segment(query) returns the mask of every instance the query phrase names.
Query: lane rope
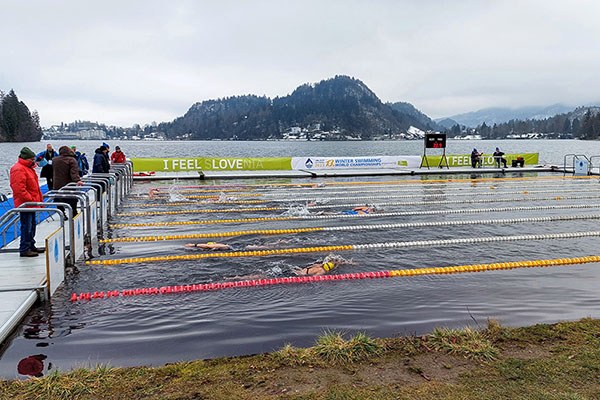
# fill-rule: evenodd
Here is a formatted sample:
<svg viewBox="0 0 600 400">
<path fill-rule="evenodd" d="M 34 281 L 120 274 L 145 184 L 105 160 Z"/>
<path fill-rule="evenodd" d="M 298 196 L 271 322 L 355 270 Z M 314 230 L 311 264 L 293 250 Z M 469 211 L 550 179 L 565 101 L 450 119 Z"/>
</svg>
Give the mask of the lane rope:
<svg viewBox="0 0 600 400">
<path fill-rule="evenodd" d="M 109 224 L 110 228 L 134 228 L 157 227 L 179 226 L 188 225 L 205 225 L 235 223 L 249 223 L 279 221 L 310 220 L 352 218 L 370 218 L 387 217 L 406 216 L 460 214 L 465 214 L 513 211 L 532 211 L 562 209 L 580 209 L 599 208 L 600 204 L 572 204 L 568 205 L 527 206 L 515 207 L 497 207 L 491 208 L 469 209 L 439 210 L 428 210 L 393 212 L 366 214 L 342 214 L 320 215 L 287 216 L 232 219 L 202 220 L 198 221 L 173 221 L 142 223 L 131 223 Z"/>
<path fill-rule="evenodd" d="M 164 256 L 142 257 L 85 261 L 89 265 L 112 265 L 147 262 L 194 260 L 213 258 L 259 257 L 265 256 L 287 254 L 345 251 L 391 248 L 424 247 L 482 243 L 537 240 L 560 239 L 568 239 L 600 236 L 600 231 L 591 231 L 587 232 L 572 232 L 537 235 L 519 235 L 466 238 L 425 240 L 398 242 L 384 242 L 368 244 L 356 244 L 303 247 L 280 249 L 257 250 L 245 251 L 212 252 L 206 253 Z"/>
<path fill-rule="evenodd" d="M 386 229 L 409 228 L 452 226 L 461 225 L 485 225 L 508 224 L 585 220 L 600 219 L 600 214 L 583 214 L 579 215 L 570 215 L 500 219 L 468 220 L 426 222 L 411 222 L 405 223 L 383 224 L 352 225 L 329 227 L 307 227 L 283 229 L 267 229 L 223 232 L 201 233 L 182 234 L 174 235 L 160 235 L 112 238 L 99 240 L 100 243 L 137 242 L 145 242 L 209 238 L 235 237 L 249 235 L 271 235 L 293 234 L 332 231 L 346 231 L 365 230 Z"/>
<path fill-rule="evenodd" d="M 71 298 L 72 302 L 124 297 L 173 294 L 211 291 L 232 288 L 240 288 L 286 284 L 296 284 L 329 281 L 370 279 L 383 278 L 466 273 L 523 268 L 561 266 L 600 262 L 600 256 L 594 255 L 580 257 L 532 260 L 452 266 L 378 271 L 314 276 L 306 276 L 284 277 L 211 283 L 164 286 L 90 292 L 72 293 Z"/>
<path fill-rule="evenodd" d="M 502 198 L 480 199 L 440 200 L 431 200 L 400 202 L 375 202 L 379 206 L 404 206 L 427 205 L 458 204 L 470 204 L 516 202 L 537 201 L 550 201 L 571 200 L 594 199 L 599 199 L 600 195 L 588 196 L 562 196 L 540 197 Z M 115 215 L 122 217 L 139 216 L 179 215 L 192 214 L 219 213 L 253 212 L 264 211 L 287 211 L 290 207 L 254 207 L 250 208 L 211 209 L 183 210 L 166 211 L 168 210 L 155 211 L 119 213 Z M 313 209 L 324 209 L 340 207 L 355 207 L 364 206 L 366 203 L 356 203 L 348 204 L 330 203 L 332 204 L 312 205 L 305 206 L 308 210 Z M 401 196 L 382 196 L 356 197 L 356 199 L 370 200 L 387 199 L 402 199 L 407 197 L 403 195 Z M 425 195 L 418 197 L 427 197 Z"/>
<path fill-rule="evenodd" d="M 441 187 L 430 187 L 434 185 L 427 185 L 421 188 L 407 187 L 399 187 L 399 185 L 382 185 L 377 188 L 377 192 L 413 192 L 420 189 L 424 191 L 437 191 L 441 190 L 448 191 L 464 191 L 468 189 L 478 192 L 483 191 L 501 191 L 504 189 L 518 189 L 522 188 L 525 190 L 531 189 L 532 185 L 524 182 L 520 182 L 516 184 L 503 183 L 502 186 L 481 186 L 475 185 L 455 187 L 449 187 L 444 184 L 435 184 Z M 340 187 L 317 187 L 315 188 L 307 188 L 299 189 L 289 188 L 285 190 L 270 190 L 258 195 L 257 197 L 276 197 L 287 196 L 291 193 L 296 194 L 329 194 L 366 193 L 374 191 L 372 187 L 364 189 L 338 191 Z M 547 184 L 541 184 L 535 185 L 535 188 L 564 188 L 564 184 L 555 184 L 552 182 Z M 202 189 L 196 190 L 176 190 L 175 192 L 178 194 L 204 193 Z M 218 198 L 229 192 L 222 192 L 219 194 L 215 194 L 208 197 Z M 591 188 L 588 181 L 586 186 Z M 235 197 L 237 195 L 233 194 L 231 196 Z"/>
<path fill-rule="evenodd" d="M 339 192 L 328 190 L 336 190 L 339 188 L 321 188 L 322 190 L 316 190 L 309 193 L 314 196 L 304 199 L 293 198 L 291 199 L 272 199 L 269 197 L 278 197 L 289 196 L 294 193 L 306 195 L 309 191 L 295 192 L 287 190 L 285 193 L 264 193 L 261 200 L 241 200 L 234 197 L 213 196 L 212 201 L 197 201 L 189 199 L 184 201 L 180 200 L 167 202 L 162 201 L 141 203 L 123 204 L 123 208 L 185 206 L 195 204 L 262 204 L 270 202 L 278 202 L 297 201 L 301 200 L 308 201 L 323 199 L 327 199 L 327 196 L 343 194 L 342 195 L 366 193 L 373 193 L 372 189 L 354 190 L 339 191 Z M 488 188 L 478 187 L 452 187 L 434 188 L 430 187 L 418 188 L 390 188 L 384 189 L 378 188 L 377 193 L 414 193 L 414 197 L 425 196 L 435 194 L 439 196 L 452 196 L 456 194 L 446 192 L 453 192 L 458 191 L 465 192 L 469 189 L 469 193 L 459 194 L 463 196 L 470 195 L 476 196 L 487 195 L 556 193 L 556 191 L 544 190 L 532 190 L 530 186 L 522 186 L 523 190 L 511 192 L 505 190 L 519 188 L 511 185 L 511 187 L 502 187 L 492 186 Z M 600 189 L 600 187 L 592 187 L 588 186 L 570 189 L 565 189 L 565 185 L 551 185 L 536 185 L 535 189 L 561 188 L 560 193 L 569 192 L 587 192 Z M 416 190 L 423 190 L 421 194 L 415 193 Z M 131 198 L 127 200 L 140 200 L 142 199 Z M 439 193 L 442 189 L 444 193 Z M 427 192 L 436 192 L 431 194 Z"/>
<path fill-rule="evenodd" d="M 481 182 L 526 181 L 573 180 L 599 179 L 598 177 L 590 176 L 534 176 L 530 177 L 492 177 L 470 178 L 421 179 L 401 179 L 382 181 L 340 181 L 330 182 L 308 183 L 299 182 L 297 183 L 273 183 L 253 184 L 211 185 L 196 185 L 174 186 L 165 187 L 165 189 L 181 187 L 189 189 L 196 188 L 206 189 L 211 188 L 222 190 L 238 188 L 250 188 L 254 189 L 277 188 L 285 189 L 291 187 L 314 187 L 316 186 L 325 187 L 365 185 L 391 185 L 414 184 L 431 184 L 448 183 Z M 507 172 L 520 172 L 515 169 Z M 157 186 L 155 189 L 164 189 Z M 465 172 L 465 174 L 470 174 L 470 172 Z"/>
</svg>

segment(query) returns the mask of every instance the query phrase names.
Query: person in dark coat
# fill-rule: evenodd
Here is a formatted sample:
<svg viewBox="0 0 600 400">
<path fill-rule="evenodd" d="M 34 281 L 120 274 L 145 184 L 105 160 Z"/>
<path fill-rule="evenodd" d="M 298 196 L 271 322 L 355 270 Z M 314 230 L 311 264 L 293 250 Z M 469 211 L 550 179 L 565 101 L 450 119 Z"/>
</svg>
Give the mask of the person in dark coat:
<svg viewBox="0 0 600 400">
<path fill-rule="evenodd" d="M 109 160 L 107 156 L 109 150 L 105 146 L 101 146 L 95 150 L 95 156 L 94 154 L 92 173 L 108 173 L 110 169 L 110 165 Z"/>
<path fill-rule="evenodd" d="M 58 190 L 72 182 L 77 182 L 79 186 L 83 183 L 79 174 L 79 168 L 74 151 L 67 146 L 62 146 L 59 150 L 59 156 L 53 159 L 53 175 L 54 189 Z M 53 200 L 57 202 L 63 202 L 69 204 L 73 211 L 73 216 L 77 214 L 77 207 L 78 199 L 70 197 L 57 197 Z M 57 208 L 65 212 L 64 207 L 58 206 Z"/>
<path fill-rule="evenodd" d="M 500 151 L 501 150 L 497 147 L 496 146 L 496 150 L 493 154 L 493 155 L 497 168 L 500 168 L 501 163 L 502 163 L 504 168 L 507 168 L 507 160 L 503 157 L 505 154 L 504 152 Z"/>
<path fill-rule="evenodd" d="M 43 197 L 39 187 L 38 178 L 35 168 L 36 155 L 32 150 L 27 147 L 23 147 L 20 152 L 18 160 L 13 166 L 10 171 L 10 186 L 12 190 L 15 208 L 25 203 L 30 202 L 43 202 Z M 19 251 L 21 257 L 37 257 L 38 253 L 42 253 L 45 249 L 35 247 L 36 221 L 35 212 L 20 212 L 21 233 Z M 37 206 L 32 206 L 32 208 L 40 208 Z"/>
<path fill-rule="evenodd" d="M 78 163 L 79 169 L 79 175 L 82 176 L 87 175 L 89 171 L 89 164 L 85 153 L 78 152 L 76 146 L 72 145 L 71 148 L 75 154 L 75 157 Z"/>
<path fill-rule="evenodd" d="M 46 150 L 41 152 L 36 155 L 36 162 L 43 166 L 40 173 L 40 177 L 45 178 L 47 182 L 48 190 L 53 190 L 53 170 L 52 161 L 54 157 L 59 156 L 53 148 L 51 144 L 47 144 Z"/>
</svg>

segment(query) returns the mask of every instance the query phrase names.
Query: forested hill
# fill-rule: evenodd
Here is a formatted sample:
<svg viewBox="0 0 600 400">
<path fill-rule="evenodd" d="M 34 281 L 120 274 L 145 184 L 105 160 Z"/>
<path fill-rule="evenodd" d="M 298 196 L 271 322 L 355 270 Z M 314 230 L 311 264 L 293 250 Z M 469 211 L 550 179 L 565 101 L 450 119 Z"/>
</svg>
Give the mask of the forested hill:
<svg viewBox="0 0 600 400">
<path fill-rule="evenodd" d="M 163 132 L 170 138 L 209 139 L 233 139 L 244 140 L 278 138 L 294 134 L 304 134 L 309 138 L 334 139 L 354 138 L 369 139 L 375 136 L 400 134 L 412 126 L 425 130 L 438 128 L 435 123 L 408 103 L 384 104 L 362 81 L 346 76 L 337 77 L 314 84 L 304 84 L 285 97 L 270 98 L 251 95 L 230 97 L 225 99 L 209 100 L 194 104 L 185 115 L 176 119 L 172 122 L 159 124 L 157 130 Z"/>
<path fill-rule="evenodd" d="M 40 125 L 39 116 L 36 111 L 30 112 L 24 102 L 20 101 L 13 90 L 6 94 L 0 90 L 0 142 L 19 142 L 40 141 L 42 134 L 42 130 Z"/>
</svg>

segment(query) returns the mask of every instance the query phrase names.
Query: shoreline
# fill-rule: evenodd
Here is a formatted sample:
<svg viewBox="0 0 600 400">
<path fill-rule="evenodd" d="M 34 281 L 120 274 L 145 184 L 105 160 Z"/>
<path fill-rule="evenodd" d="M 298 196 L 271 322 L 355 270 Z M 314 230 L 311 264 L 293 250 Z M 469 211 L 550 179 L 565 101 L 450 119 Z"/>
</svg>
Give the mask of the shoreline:
<svg viewBox="0 0 600 400">
<path fill-rule="evenodd" d="M 161 367 L 143 367 L 115 368 L 100 366 L 94 370 L 80 369 L 64 373 L 54 372 L 45 377 L 22 380 L 0 380 L 0 392 L 10 399 L 106 399 L 129 398 L 160 399 L 367 399 L 488 399 L 511 398 L 544 399 L 598 399 L 600 390 L 600 319 L 585 318 L 577 321 L 542 324 L 518 328 L 503 327 L 491 320 L 486 328 L 478 331 L 468 328 L 460 330 L 437 328 L 427 335 L 377 339 L 360 334 L 348 339 L 338 332 L 327 332 L 316 340 L 315 346 L 301 349 L 288 346 L 272 353 L 167 364 Z"/>
</svg>

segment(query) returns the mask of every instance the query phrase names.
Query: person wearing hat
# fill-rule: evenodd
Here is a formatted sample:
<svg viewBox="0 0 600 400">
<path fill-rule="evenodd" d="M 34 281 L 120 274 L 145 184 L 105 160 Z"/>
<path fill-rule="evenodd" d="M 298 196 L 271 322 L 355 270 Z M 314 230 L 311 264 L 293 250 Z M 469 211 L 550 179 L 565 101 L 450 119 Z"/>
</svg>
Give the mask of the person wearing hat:
<svg viewBox="0 0 600 400">
<path fill-rule="evenodd" d="M 507 168 L 507 162 L 506 158 L 503 157 L 505 153 L 501 151 L 500 150 L 497 146 L 496 149 L 496 150 L 493 154 L 493 155 L 497 168 L 500 168 L 500 164 L 502 163 L 504 168 Z"/>
<path fill-rule="evenodd" d="M 85 153 L 82 153 L 78 151 L 75 145 L 72 145 L 71 148 L 73 151 L 78 164 L 79 170 L 79 174 L 81 177 L 88 174 L 89 170 L 89 164 Z"/>
<path fill-rule="evenodd" d="M 110 159 L 111 159 L 111 163 L 116 164 L 124 164 L 126 161 L 126 157 L 125 155 L 121 150 L 119 146 L 115 146 L 115 151 L 111 154 Z"/>
<path fill-rule="evenodd" d="M 304 276 L 318 276 L 322 275 L 327 274 L 332 270 L 340 265 L 347 264 L 352 264 L 352 260 L 348 261 L 338 256 L 332 255 L 328 255 L 322 262 L 318 262 L 314 263 L 302 268 L 299 268 L 293 271 L 295 275 Z"/>
<path fill-rule="evenodd" d="M 93 161 L 92 173 L 108 173 L 110 168 L 110 164 L 107 155 L 109 150 L 105 146 L 101 146 L 95 150 L 95 153 Z"/>
<path fill-rule="evenodd" d="M 62 146 L 59 150 L 59 156 L 54 158 L 53 167 L 53 178 L 55 191 L 56 190 L 60 189 L 70 183 L 75 182 L 79 185 L 82 185 L 83 183 L 79 174 L 79 167 L 73 150 L 67 146 Z M 71 207 L 73 212 L 73 216 L 77 214 L 77 205 L 78 201 L 76 198 L 64 197 L 57 197 L 53 200 L 57 202 L 63 202 L 69 204 Z M 63 211 L 65 211 L 64 207 L 58 206 L 57 208 Z"/>
<path fill-rule="evenodd" d="M 21 150 L 17 161 L 10 170 L 10 186 L 12 190 L 15 208 L 27 202 L 43 202 L 43 197 L 39 185 L 38 177 L 35 170 L 36 164 L 36 155 L 32 150 L 24 146 Z M 44 252 L 45 249 L 35 247 L 36 222 L 36 212 L 20 212 L 21 235 L 20 239 L 19 252 L 21 257 L 36 257 L 40 253 Z M 31 206 L 27 208 L 39 208 L 39 206 Z"/>
<path fill-rule="evenodd" d="M 477 168 L 477 167 L 481 168 L 482 164 L 482 160 L 481 155 L 482 157 L 483 153 L 479 153 L 476 148 L 474 148 L 471 154 L 471 160 L 472 168 Z"/>
</svg>

